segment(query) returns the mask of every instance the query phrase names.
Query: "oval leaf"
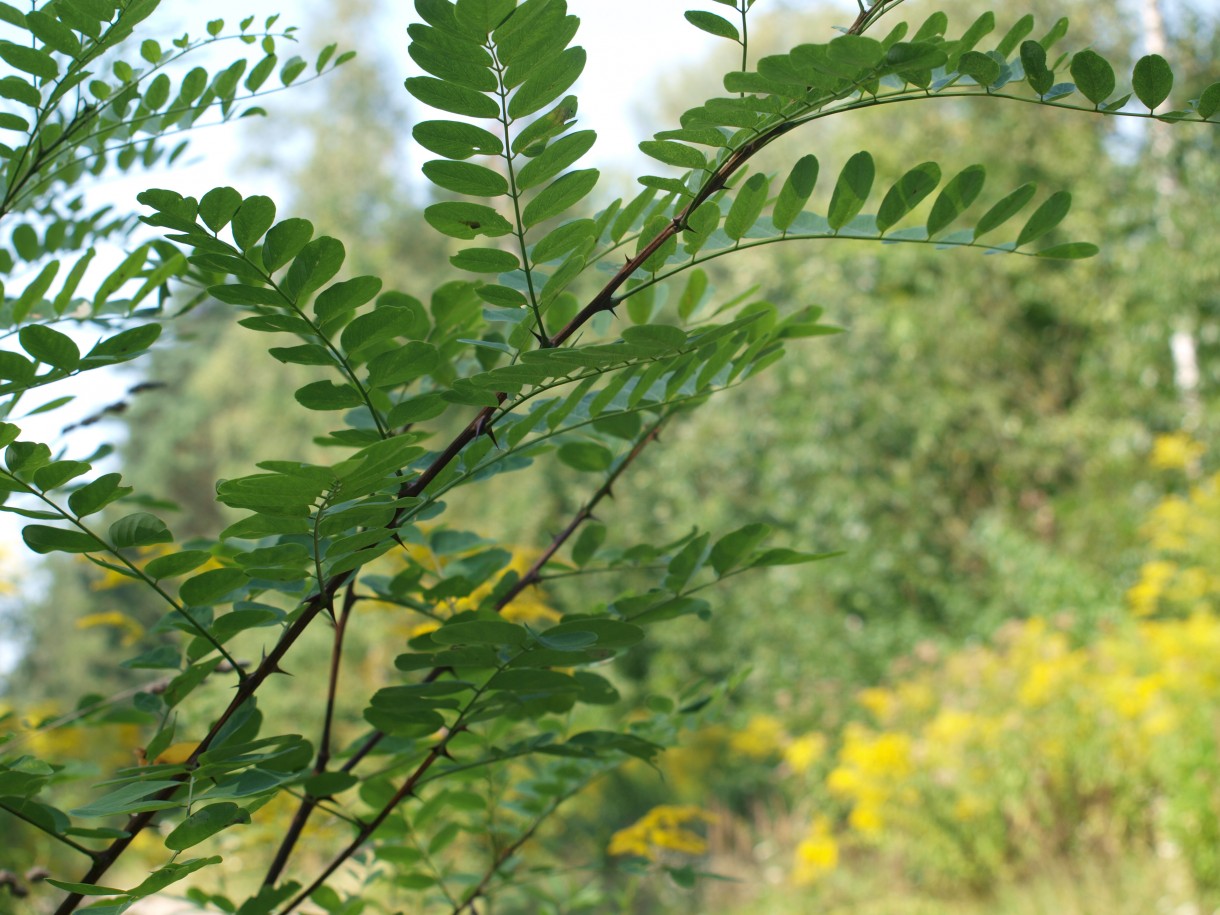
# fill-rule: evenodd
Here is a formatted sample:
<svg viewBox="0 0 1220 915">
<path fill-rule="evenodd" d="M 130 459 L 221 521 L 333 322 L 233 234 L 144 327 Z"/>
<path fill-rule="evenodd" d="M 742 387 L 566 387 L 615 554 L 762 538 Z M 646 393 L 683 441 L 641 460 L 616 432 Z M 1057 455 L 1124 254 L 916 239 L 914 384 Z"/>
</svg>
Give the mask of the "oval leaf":
<svg viewBox="0 0 1220 915">
<path fill-rule="evenodd" d="M 832 230 L 836 232 L 849 222 L 860 212 L 871 190 L 875 175 L 875 166 L 871 154 L 866 151 L 861 151 L 850 158 L 841 171 L 832 194 L 828 215 L 828 221 Z"/>
</svg>

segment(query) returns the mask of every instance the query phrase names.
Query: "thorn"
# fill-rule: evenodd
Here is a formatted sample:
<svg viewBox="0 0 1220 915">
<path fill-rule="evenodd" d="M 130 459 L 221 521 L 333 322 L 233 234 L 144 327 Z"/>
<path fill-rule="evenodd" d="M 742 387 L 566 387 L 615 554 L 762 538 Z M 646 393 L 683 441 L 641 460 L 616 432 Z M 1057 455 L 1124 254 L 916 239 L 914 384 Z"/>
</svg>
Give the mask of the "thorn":
<svg viewBox="0 0 1220 915">
<path fill-rule="evenodd" d="M 273 662 L 268 670 L 268 674 L 275 674 L 277 673 L 292 677 L 291 673 L 281 668 L 277 662 Z M 260 666 L 266 664 L 267 660 L 267 656 L 264 649 L 263 658 Z"/>
</svg>

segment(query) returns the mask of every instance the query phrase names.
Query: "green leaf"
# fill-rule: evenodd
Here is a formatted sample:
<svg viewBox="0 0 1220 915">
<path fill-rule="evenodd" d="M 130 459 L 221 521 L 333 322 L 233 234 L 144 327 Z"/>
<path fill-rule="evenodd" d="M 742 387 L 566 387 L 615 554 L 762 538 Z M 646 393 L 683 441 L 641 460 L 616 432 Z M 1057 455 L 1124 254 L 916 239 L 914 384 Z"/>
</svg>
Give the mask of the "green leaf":
<svg viewBox="0 0 1220 915">
<path fill-rule="evenodd" d="M 986 177 L 985 168 L 981 165 L 972 165 L 963 170 L 950 180 L 938 196 L 932 207 L 927 223 L 928 236 L 932 237 L 944 230 L 974 202 L 984 186 Z"/>
<path fill-rule="evenodd" d="M 560 461 L 570 467 L 583 472 L 603 472 L 611 466 L 613 459 L 612 453 L 603 446 L 592 442 L 582 441 L 564 443 L 559 449 L 556 455 Z"/>
<path fill-rule="evenodd" d="M 570 47 L 540 66 L 515 92 L 508 104 L 508 116 L 515 119 L 534 113 L 561 96 L 579 77 L 586 63 L 586 51 L 580 47 Z"/>
<path fill-rule="evenodd" d="M 498 27 L 513 10 L 516 5 L 515 0 L 458 0 L 454 12 L 457 21 L 470 27 L 481 37 L 490 33 Z"/>
<path fill-rule="evenodd" d="M 499 620 L 475 620 L 450 623 L 431 633 L 430 637 L 433 642 L 443 645 L 456 645 L 461 644 L 478 645 L 482 644 L 491 645 L 522 646 L 527 642 L 529 637 L 528 631 L 522 626 Z"/>
<path fill-rule="evenodd" d="M 586 218 L 563 223 L 548 233 L 534 245 L 530 253 L 531 261 L 536 264 L 558 259 L 572 251 L 590 245 L 596 236 L 596 225 L 592 219 Z"/>
<path fill-rule="evenodd" d="M 220 802 L 208 805 L 194 812 L 170 832 L 164 841 L 165 846 L 172 851 L 181 851 L 199 844 L 214 835 L 232 826 L 240 824 L 248 824 L 251 820 L 250 813 L 233 802 Z"/>
<path fill-rule="evenodd" d="M 606 618 L 588 618 L 590 619 L 566 620 L 546 630 L 544 635 L 552 639 L 574 633 L 591 633 L 596 637 L 595 646 L 602 648 L 617 649 L 632 646 L 644 640 L 645 632 L 639 627 L 622 621 Z"/>
<path fill-rule="evenodd" d="M 162 329 L 160 324 L 150 323 L 128 329 L 98 342 L 85 356 L 83 361 L 91 365 L 100 364 L 115 364 L 132 359 L 148 350 L 151 345 L 159 338 Z"/>
<path fill-rule="evenodd" d="M 426 162 L 422 167 L 422 171 L 428 179 L 441 188 L 466 195 L 482 197 L 494 197 L 507 194 L 509 190 L 508 182 L 505 177 L 486 167 L 471 163 L 443 159 Z"/>
<path fill-rule="evenodd" d="M 308 68 L 308 62 L 299 56 L 293 56 L 286 61 L 280 71 L 280 77 L 281 83 L 285 86 L 289 85 L 302 73 Z"/>
<path fill-rule="evenodd" d="M 278 223 L 267 231 L 262 252 L 263 264 L 268 273 L 274 272 L 296 257 L 313 236 L 314 226 L 309 220 L 298 218 L 289 218 Z"/>
<path fill-rule="evenodd" d="M 256 244 L 274 223 L 276 210 L 274 202 L 267 196 L 257 195 L 243 200 L 232 220 L 232 233 L 235 241 L 244 252 Z"/>
<path fill-rule="evenodd" d="M 69 497 L 69 508 L 80 518 L 94 513 L 114 501 L 132 492 L 132 487 L 120 486 L 121 477 L 120 473 L 109 473 L 101 476 L 72 493 Z"/>
<path fill-rule="evenodd" d="M 980 52 L 971 50 L 962 55 L 958 64 L 958 71 L 974 79 L 981 87 L 990 87 L 999 79 L 1001 71 L 1000 63 L 990 56 Z"/>
<path fill-rule="evenodd" d="M 513 232 L 513 226 L 494 209 L 485 205 L 463 202 L 447 201 L 429 206 L 424 211 L 424 219 L 441 233 L 458 239 L 469 240 L 481 235 L 496 237 Z"/>
<path fill-rule="evenodd" d="M 819 163 L 815 156 L 809 154 L 800 158 L 795 164 L 781 188 L 773 210 L 772 221 L 781 232 L 786 232 L 805 206 L 815 187 L 819 171 Z"/>
<path fill-rule="evenodd" d="M 118 549 L 147 546 L 158 543 L 173 542 L 173 536 L 164 523 L 158 517 L 146 512 L 136 512 L 114 522 L 109 529 L 109 535 L 112 542 Z"/>
<path fill-rule="evenodd" d="M 79 461 L 59 460 L 38 468 L 33 474 L 33 482 L 37 487 L 45 492 L 55 489 L 89 471 L 93 467 L 88 463 Z"/>
<path fill-rule="evenodd" d="M 319 293 L 314 302 L 313 306 L 315 313 L 320 319 L 327 321 L 346 311 L 354 310 L 372 300 L 382 288 L 382 280 L 377 277 L 365 275 L 336 283 Z M 422 307 L 416 303 L 416 307 L 422 312 Z"/>
<path fill-rule="evenodd" d="M 73 372 L 80 365 L 80 351 L 74 341 L 66 335 L 47 326 L 36 324 L 22 327 L 18 334 L 21 347 L 34 359 L 65 372 Z"/>
<path fill-rule="evenodd" d="M 369 385 L 380 388 L 395 387 L 409 383 L 432 372 L 440 362 L 439 353 L 433 345 L 418 341 L 411 341 L 376 357 L 369 363 Z M 414 419 L 402 418 L 409 414 L 400 411 L 395 413 L 395 425 L 411 421 L 419 421 L 440 414 L 442 407 L 429 401 L 430 406 L 424 408 L 426 416 L 413 413 Z"/>
<path fill-rule="evenodd" d="M 1163 103 L 1171 92 L 1174 82 L 1173 72 L 1166 60 L 1158 54 L 1150 54 L 1139 59 L 1134 68 L 1132 80 L 1133 90 L 1142 103 L 1151 111 Z"/>
<path fill-rule="evenodd" d="M 933 191 L 941 180 L 941 170 L 937 163 L 929 161 L 917 165 L 905 174 L 887 193 L 881 204 L 876 217 L 877 231 L 882 234 L 909 213 Z"/>
<path fill-rule="evenodd" d="M 176 882 L 205 867 L 219 864 L 223 860 L 219 855 L 207 858 L 178 861 L 164 866 L 155 871 L 138 886 L 129 891 L 130 895 L 135 898 L 141 898 L 155 894 Z"/>
<path fill-rule="evenodd" d="M 457 268 L 477 273 L 486 273 L 497 274 L 517 270 L 520 266 L 520 262 L 515 254 L 510 252 L 492 248 L 467 248 L 450 257 L 450 263 Z"/>
<path fill-rule="evenodd" d="M 1046 52 L 1042 45 L 1035 41 L 1028 40 L 1021 43 L 1020 55 L 1028 83 L 1040 96 L 1044 95 L 1050 90 L 1054 83 L 1054 73 L 1047 68 L 1046 61 Z"/>
<path fill-rule="evenodd" d="M 1045 235 L 1057 226 L 1069 211 L 1071 203 L 1071 194 L 1066 191 L 1058 191 L 1037 208 L 1021 231 L 1016 242 L 1017 247 L 1027 244 Z"/>
<path fill-rule="evenodd" d="M 649 140 L 639 143 L 640 150 L 650 157 L 666 164 L 686 169 L 702 169 L 706 167 L 707 163 L 705 154 L 683 143 L 667 140 Z"/>
<path fill-rule="evenodd" d="M 503 144 L 500 138 L 485 129 L 462 122 L 442 120 L 432 120 L 417 123 L 412 130 L 412 136 L 422 146 L 432 152 L 450 159 L 464 160 L 476 154 L 499 155 L 503 150 Z"/>
<path fill-rule="evenodd" d="M 190 572 L 212 559 L 212 554 L 203 550 L 186 550 L 181 552 L 154 558 L 144 568 L 145 573 L 154 580 L 158 580 L 176 577 Z"/>
<path fill-rule="evenodd" d="M 290 297 L 300 302 L 307 298 L 336 275 L 344 262 L 346 254 L 343 244 L 337 239 L 327 236 L 322 236 L 306 244 L 295 258 L 281 283 L 281 290 Z"/>
<path fill-rule="evenodd" d="M 1197 112 L 1202 119 L 1208 120 L 1220 110 L 1220 82 L 1209 85 L 1202 93 L 1197 103 Z"/>
<path fill-rule="evenodd" d="M 238 569 L 230 568 L 205 570 L 182 583 L 179 592 L 180 599 L 189 606 L 197 607 L 210 605 L 247 583 L 248 579 L 245 573 Z"/>
<path fill-rule="evenodd" d="M 59 75 L 59 66 L 51 55 L 45 52 L 4 40 L 0 40 L 0 59 L 19 70 L 29 73 L 44 80 L 51 80 Z"/>
<path fill-rule="evenodd" d="M 769 178 L 761 173 L 755 173 L 749 177 L 737 191 L 725 220 L 723 228 L 730 239 L 738 242 L 757 221 L 767 200 L 769 188 Z"/>
<path fill-rule="evenodd" d="M 997 47 L 997 51 L 1001 57 L 1007 58 L 1023 39 L 1031 33 L 1035 23 L 1035 19 L 1032 14 L 1026 14 L 1013 25 Z"/>
<path fill-rule="evenodd" d="M 1100 55 L 1090 49 L 1085 49 L 1074 55 L 1068 67 L 1077 87 L 1083 95 L 1096 105 L 1103 103 L 1115 90 L 1115 76 L 1112 66 Z M 1170 85 L 1172 85 L 1172 77 L 1170 73 Z M 1159 101 L 1165 100 L 1163 95 Z M 1139 71 L 1138 63 L 1135 70 Z"/>
<path fill-rule="evenodd" d="M 51 48 L 71 57 L 79 57 L 82 50 L 80 42 L 72 30 L 48 13 L 40 10 L 33 10 L 25 16 L 26 24 L 32 34 Z"/>
<path fill-rule="evenodd" d="M 606 526 L 600 522 L 590 520 L 585 524 L 572 547 L 571 554 L 572 562 L 579 567 L 585 566 L 595 555 L 605 539 L 607 531 Z"/>
<path fill-rule="evenodd" d="M 720 538 L 712 548 L 710 556 L 710 561 L 718 576 L 722 576 L 736 566 L 762 542 L 770 534 L 771 529 L 767 524 L 753 523 L 744 526 Z"/>
<path fill-rule="evenodd" d="M 584 169 L 566 173 L 554 181 L 536 195 L 525 208 L 522 213 L 522 222 L 524 226 L 529 227 L 560 214 L 586 196 L 596 184 L 600 174 L 597 169 Z"/>
<path fill-rule="evenodd" d="M 708 277 L 705 271 L 699 268 L 694 268 L 689 274 L 678 304 L 678 313 L 680 318 L 687 319 L 696 311 L 703 300 L 709 285 Z"/>
<path fill-rule="evenodd" d="M 24 320 L 33 306 L 42 301 L 57 274 L 60 264 L 59 260 L 54 260 L 44 265 L 36 278 L 30 282 L 18 297 L 12 307 L 14 321 Z"/>
<path fill-rule="evenodd" d="M 494 99 L 472 88 L 430 76 L 422 76 L 405 79 L 405 86 L 412 96 L 425 104 L 440 110 L 474 118 L 496 118 L 500 113 L 499 106 Z"/>
<path fill-rule="evenodd" d="M 218 232 L 232 220 L 242 203 L 242 197 L 234 188 L 227 186 L 211 189 L 199 200 L 198 215 L 213 232 Z"/>
<path fill-rule="evenodd" d="M 350 384 L 324 380 L 305 385 L 294 392 L 294 398 L 307 409 L 321 411 L 348 409 L 361 406 L 364 402 L 360 392 Z"/>
<path fill-rule="evenodd" d="M 1098 246 L 1091 243 L 1076 242 L 1057 245 L 1037 252 L 1038 257 L 1065 259 L 1081 259 L 1093 257 L 1099 252 Z"/>
<path fill-rule="evenodd" d="M 516 182 L 519 190 L 524 190 L 537 185 L 553 177 L 575 162 L 591 149 L 596 139 L 596 133 L 590 129 L 574 132 L 551 143 L 537 156 L 526 163 L 517 174 Z"/>
<path fill-rule="evenodd" d="M 837 232 L 860 212 L 871 190 L 875 175 L 875 166 L 872 156 L 866 151 L 861 151 L 850 158 L 841 171 L 832 194 L 828 214 L 828 221 L 832 230 Z"/>
<path fill-rule="evenodd" d="M 322 366 L 336 365 L 336 359 L 326 347 L 320 344 L 303 344 L 298 346 L 288 347 L 274 347 L 267 349 L 270 356 L 285 364 L 292 364 Z"/>
<path fill-rule="evenodd" d="M 82 531 L 56 528 L 43 525 L 27 525 L 22 532 L 23 539 L 28 547 L 36 553 L 43 554 L 54 552 L 76 553 L 97 552 L 105 552 L 105 546 L 96 538 Z"/>
<path fill-rule="evenodd" d="M 709 12 L 701 11 L 686 11 L 684 15 L 685 19 L 697 28 L 710 34 L 740 42 L 740 35 L 737 27 L 723 17 Z"/>
<path fill-rule="evenodd" d="M 996 203 L 979 219 L 973 234 L 973 240 L 977 241 L 982 236 L 998 227 L 1010 219 L 1023 209 L 1035 195 L 1036 187 L 1032 182 L 1021 186 Z"/>
</svg>

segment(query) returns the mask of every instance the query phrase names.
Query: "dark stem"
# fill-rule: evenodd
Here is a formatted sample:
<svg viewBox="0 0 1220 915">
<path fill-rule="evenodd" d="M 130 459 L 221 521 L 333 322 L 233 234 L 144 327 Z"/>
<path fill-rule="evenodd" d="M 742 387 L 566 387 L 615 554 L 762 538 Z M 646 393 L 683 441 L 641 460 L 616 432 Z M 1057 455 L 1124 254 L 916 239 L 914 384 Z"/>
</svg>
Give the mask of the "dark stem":
<svg viewBox="0 0 1220 915">
<path fill-rule="evenodd" d="M 348 621 L 355 602 L 355 583 L 353 579 L 347 585 L 342 606 L 336 618 L 330 662 L 325 714 L 314 771 L 315 775 L 324 774 L 330 761 L 334 711 L 342 656 L 342 650 Z M 273 885 L 277 882 L 297 843 L 309 818 L 322 798 L 304 794 L 263 880 L 264 885 Z"/>
<path fill-rule="evenodd" d="M 553 539 L 551 543 L 526 572 L 495 604 L 495 611 L 500 612 L 527 588 L 538 583 L 543 569 L 556 553 L 572 536 L 583 523 L 592 517 L 594 509 L 602 500 L 611 495 L 613 486 L 649 443 L 655 441 L 662 426 L 669 419 L 667 415 L 657 420 L 637 442 L 631 450 L 564 528 Z"/>
<path fill-rule="evenodd" d="M 270 675 L 280 671 L 279 662 L 316 616 L 325 608 L 352 573 L 346 573 L 331 579 L 323 593 L 316 594 L 306 602 L 299 614 L 254 671 L 237 686 L 233 699 L 186 761 L 185 765 L 188 770 L 208 747 L 231 717 L 255 692 Z M 149 825 L 157 811 L 145 811 L 131 816 L 123 828 L 126 835 L 95 854 L 94 863 L 79 882 L 84 883 L 97 883 L 143 829 Z M 55 911 L 55 915 L 70 915 L 83 900 L 82 894 L 71 891 Z M 153 798 L 158 801 L 170 799 L 180 786 L 176 785 L 159 791 Z M 183 782 L 186 778 L 185 772 L 176 778 Z"/>
</svg>

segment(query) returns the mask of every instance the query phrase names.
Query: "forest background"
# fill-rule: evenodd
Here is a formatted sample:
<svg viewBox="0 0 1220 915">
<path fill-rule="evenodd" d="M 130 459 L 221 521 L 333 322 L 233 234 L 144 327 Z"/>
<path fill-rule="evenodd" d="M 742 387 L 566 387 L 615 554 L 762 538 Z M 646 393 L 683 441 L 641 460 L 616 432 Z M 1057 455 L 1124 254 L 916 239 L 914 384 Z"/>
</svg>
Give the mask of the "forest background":
<svg viewBox="0 0 1220 915">
<path fill-rule="evenodd" d="M 626 659 L 619 675 L 677 688 L 699 679 L 732 684 L 727 698 L 657 775 L 643 766 L 613 774 L 552 843 L 633 852 L 639 867 L 606 876 L 624 910 L 848 912 L 1094 912 L 1211 911 L 1220 899 L 1220 621 L 1219 439 L 1211 418 L 1220 374 L 1220 242 L 1215 229 L 1220 170 L 1216 131 L 1143 126 L 1012 106 L 919 107 L 832 121 L 820 129 L 819 156 L 841 161 L 886 129 L 878 176 L 893 181 L 909 164 L 934 155 L 949 173 L 981 160 L 996 183 L 1074 190 L 1073 235 L 1101 244 L 1100 257 L 1064 264 L 866 244 L 783 246 L 707 269 L 712 283 L 750 290 L 773 303 L 817 301 L 846 333 L 794 348 L 772 372 L 669 429 L 603 514 L 654 541 L 763 519 L 798 549 L 843 554 L 829 561 L 742 578 L 714 595 L 715 626 L 675 626 Z M 294 99 L 289 143 L 278 115 L 245 140 L 250 183 L 265 173 L 292 190 L 282 206 L 348 242 L 353 271 L 380 274 L 392 288 L 427 288 L 440 281 L 448 247 L 421 227 L 422 200 L 403 139 L 417 116 L 394 65 L 364 47 L 379 7 L 373 2 L 318 6 L 302 33 L 360 49 L 362 56 Z M 181 509 L 174 526 L 185 536 L 223 527 L 213 481 L 246 472 L 271 440 L 285 453 L 309 455 L 316 430 L 280 407 L 292 384 L 221 306 L 202 306 L 175 322 L 174 341 L 139 378 L 165 386 L 139 395 L 108 426 L 131 476 Z M 4 616 L 22 657 L 5 679 L 3 698 L 27 723 L 56 718 L 81 694 L 123 690 L 109 659 L 142 623 L 121 586 L 85 565 L 52 559 Z M 1117 64 L 1157 49 L 1192 86 L 1215 82 L 1220 20 L 1211 3 L 1166 3 L 1160 27 L 1154 0 L 1115 4 L 1029 3 L 1041 22 L 1069 15 L 1079 44 L 1091 41 Z M 529 471 L 516 477 L 490 536 L 525 544 L 544 539 L 579 506 L 567 489 Z M 715 93 L 722 61 L 669 74 L 641 107 L 640 140 L 674 121 L 686 101 Z M 752 39 L 760 55 L 797 30 L 821 36 L 844 10 L 792 3 L 759 16 Z M 718 910 L 672 880 L 636 881 L 650 867 L 684 863 L 740 882 L 711 883 Z M 799 135 L 779 144 L 770 162 L 785 163 L 801 153 Z M 943 3 L 954 22 L 972 20 L 977 3 Z M 587 599 L 611 599 L 614 584 L 583 581 Z M 385 631 L 361 631 L 372 656 Z M 70 749 L 77 733 L 48 729 Z M 123 606 L 123 619 L 106 614 L 105 599 Z"/>
</svg>

